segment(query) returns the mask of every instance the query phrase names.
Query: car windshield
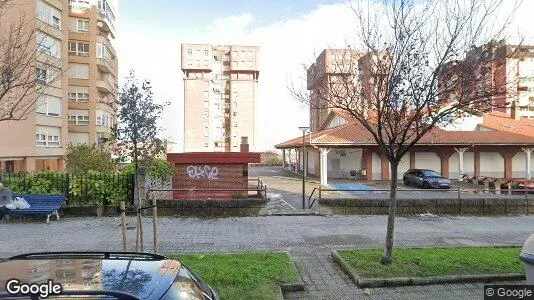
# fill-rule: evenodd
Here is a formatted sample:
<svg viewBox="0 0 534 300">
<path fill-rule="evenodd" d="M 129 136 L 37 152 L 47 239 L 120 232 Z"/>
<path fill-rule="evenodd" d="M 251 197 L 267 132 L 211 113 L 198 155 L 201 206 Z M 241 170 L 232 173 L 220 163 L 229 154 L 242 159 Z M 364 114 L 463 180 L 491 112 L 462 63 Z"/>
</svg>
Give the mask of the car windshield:
<svg viewBox="0 0 534 300">
<path fill-rule="evenodd" d="M 440 174 L 434 171 L 430 170 L 423 170 L 422 172 L 425 177 L 443 177 Z"/>
</svg>

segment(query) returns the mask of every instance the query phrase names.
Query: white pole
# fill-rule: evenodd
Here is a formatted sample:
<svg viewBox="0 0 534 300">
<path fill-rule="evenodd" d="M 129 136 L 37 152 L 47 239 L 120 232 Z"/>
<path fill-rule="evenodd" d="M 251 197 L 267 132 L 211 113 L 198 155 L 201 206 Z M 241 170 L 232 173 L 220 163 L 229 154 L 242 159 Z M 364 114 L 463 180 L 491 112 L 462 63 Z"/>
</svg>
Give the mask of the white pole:
<svg viewBox="0 0 534 300">
<path fill-rule="evenodd" d="M 522 148 L 526 155 L 526 177 L 527 179 L 531 179 L 531 154 L 534 150 L 534 148 Z"/>
<path fill-rule="evenodd" d="M 464 152 L 469 148 L 466 147 L 464 148 L 454 148 L 454 149 L 459 155 L 459 171 L 458 178 L 461 182 L 462 177 L 460 176 L 464 175 L 464 163 L 463 156 Z"/>
</svg>

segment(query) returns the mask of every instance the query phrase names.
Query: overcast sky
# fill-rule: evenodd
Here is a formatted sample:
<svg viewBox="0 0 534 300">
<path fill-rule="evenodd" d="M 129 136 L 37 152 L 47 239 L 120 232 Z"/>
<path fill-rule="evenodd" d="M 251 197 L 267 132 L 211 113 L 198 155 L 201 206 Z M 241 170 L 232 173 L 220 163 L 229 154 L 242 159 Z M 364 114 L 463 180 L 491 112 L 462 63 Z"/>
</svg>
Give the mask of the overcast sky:
<svg viewBox="0 0 534 300">
<path fill-rule="evenodd" d="M 303 64 L 309 65 L 324 48 L 342 48 L 355 37 L 354 16 L 344 1 L 326 0 L 272 0 L 268 1 L 220 0 L 124 0 L 120 2 L 117 47 L 119 62 L 119 75 L 121 80 L 127 74 L 129 69 L 134 69 L 138 77 L 151 79 L 155 96 L 160 102 L 171 101 L 171 105 L 166 108 L 161 123 L 165 137 L 181 146 L 183 135 L 183 77 L 180 68 L 180 43 L 235 44 L 260 45 L 260 68 L 258 106 L 259 133 L 257 138 L 259 151 L 273 149 L 275 144 L 302 135 L 297 126 L 308 125 L 308 109 L 292 98 L 287 88 L 289 80 L 300 84 L 304 83 Z M 534 9 L 534 0 L 524 0 L 514 19 L 514 28 L 521 31 L 530 42 L 534 41 L 534 27 L 531 22 Z"/>
</svg>

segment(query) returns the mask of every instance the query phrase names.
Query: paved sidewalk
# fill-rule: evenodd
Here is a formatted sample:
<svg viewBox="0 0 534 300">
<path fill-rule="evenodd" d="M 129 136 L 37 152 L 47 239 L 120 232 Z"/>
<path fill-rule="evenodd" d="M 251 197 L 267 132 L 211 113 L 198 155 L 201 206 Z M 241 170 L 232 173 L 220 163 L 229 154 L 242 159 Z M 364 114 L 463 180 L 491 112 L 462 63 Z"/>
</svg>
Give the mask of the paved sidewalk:
<svg viewBox="0 0 534 300">
<path fill-rule="evenodd" d="M 295 262 L 306 284 L 306 292 L 290 293 L 285 297 L 295 299 L 362 299 L 363 294 L 333 262 L 329 255 L 331 248 L 353 248 L 382 247 L 385 234 L 386 216 L 270 216 L 258 217 L 214 219 L 180 218 L 159 218 L 159 246 L 162 253 L 183 252 L 233 252 L 256 251 L 288 251 Z M 398 217 L 396 225 L 396 246 L 448 246 L 521 245 L 531 233 L 534 226 L 534 216 L 519 216 L 515 217 L 443 217 L 427 220 L 416 218 Z M 31 223 L 14 223 L 0 224 L 0 257 L 6 257 L 20 252 L 84 250 L 122 250 L 119 218 L 66 218 L 47 225 L 43 222 Z M 371 299 L 414 299 L 415 295 L 424 295 L 429 288 L 435 292 L 424 299 L 447 299 L 446 295 L 452 289 L 456 291 L 454 299 L 473 299 L 473 295 L 481 295 L 482 285 L 471 284 L 443 286 L 371 289 Z M 150 219 L 144 218 L 145 250 L 151 251 L 152 236 Z M 130 250 L 134 245 L 135 229 L 129 232 Z M 128 217 L 129 224 L 134 225 L 134 217 Z"/>
</svg>

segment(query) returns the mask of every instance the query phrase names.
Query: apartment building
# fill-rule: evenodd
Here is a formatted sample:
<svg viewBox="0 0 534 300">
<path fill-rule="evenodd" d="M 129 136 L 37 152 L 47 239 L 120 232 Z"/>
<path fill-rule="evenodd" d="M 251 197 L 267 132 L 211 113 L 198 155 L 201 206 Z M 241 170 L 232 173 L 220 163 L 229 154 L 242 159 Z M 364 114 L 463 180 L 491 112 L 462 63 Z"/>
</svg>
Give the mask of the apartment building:
<svg viewBox="0 0 534 300">
<path fill-rule="evenodd" d="M 181 44 L 181 68 L 184 74 L 184 152 L 240 152 L 241 137 L 247 137 L 251 151 L 255 151 L 257 134 L 257 98 L 259 71 L 259 46 L 214 46 L 207 44 Z"/>
<path fill-rule="evenodd" d="M 117 76 L 117 57 L 114 45 L 116 32 L 115 25 L 117 14 L 118 0 L 21 0 L 7 13 L 13 21 L 22 16 L 29 21 L 35 37 L 34 51 L 38 52 L 35 73 L 37 77 L 36 85 L 45 88 L 36 88 L 35 97 L 36 103 L 25 120 L 0 122 L 0 134 L 5 140 L 0 146 L 0 170 L 10 172 L 42 170 L 47 169 L 64 170 L 64 157 L 69 144 L 98 144 L 106 141 L 116 120 Z"/>
<path fill-rule="evenodd" d="M 346 49 L 325 49 L 317 58 L 315 62 L 307 69 L 307 88 L 310 92 L 310 130 L 313 132 L 324 129 L 328 127 L 341 125 L 346 122 L 346 118 L 341 118 L 339 114 L 345 114 L 332 107 L 333 99 L 337 96 L 343 97 L 345 93 L 353 93 L 355 97 L 360 98 L 360 103 L 353 103 L 353 105 L 360 105 L 362 109 L 366 110 L 369 105 L 364 99 L 374 99 L 372 95 L 377 91 L 375 85 L 379 71 L 381 66 L 388 62 L 386 52 L 373 52 L 363 53 L 358 51 Z M 346 84 L 350 81 L 349 90 Z M 337 110 L 338 113 L 332 113 Z"/>
<path fill-rule="evenodd" d="M 474 89 L 463 93 L 470 93 L 468 97 L 479 96 L 480 92 L 488 94 L 488 104 L 480 108 L 487 112 L 496 111 L 512 114 L 512 104 L 517 107 L 517 114 L 514 118 L 521 118 L 534 119 L 534 45 L 510 45 L 503 40 L 498 42 L 493 41 L 477 47 L 473 47 L 466 55 L 464 59 L 450 62 L 443 71 L 442 84 L 447 87 L 448 81 L 461 80 L 458 89 L 462 89 L 461 84 L 468 78 L 479 78 Z M 461 92 L 457 90 L 453 93 L 445 94 L 441 97 L 455 100 Z"/>
</svg>

